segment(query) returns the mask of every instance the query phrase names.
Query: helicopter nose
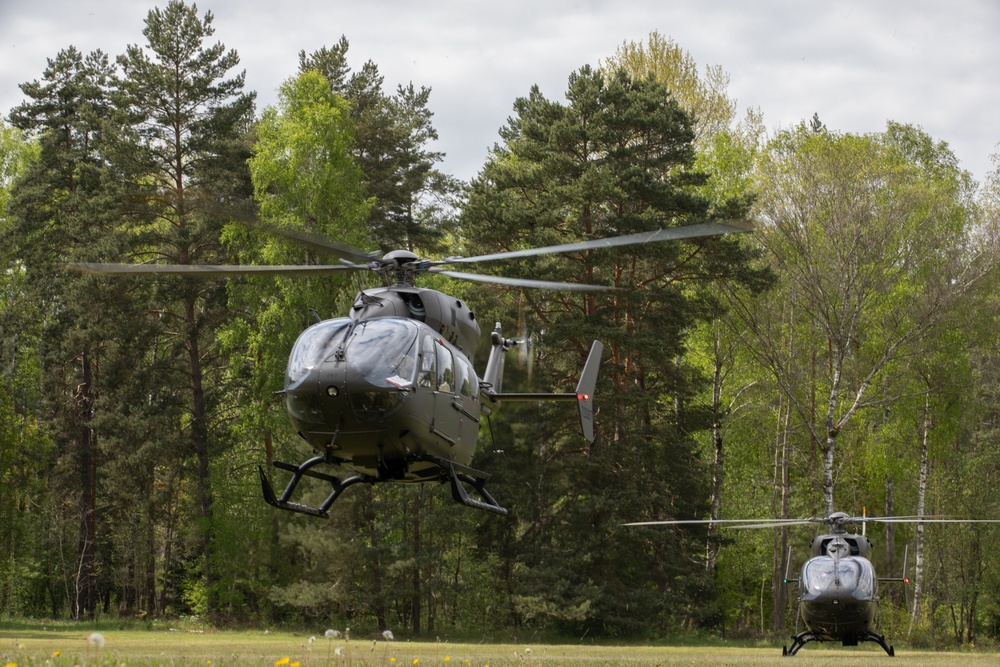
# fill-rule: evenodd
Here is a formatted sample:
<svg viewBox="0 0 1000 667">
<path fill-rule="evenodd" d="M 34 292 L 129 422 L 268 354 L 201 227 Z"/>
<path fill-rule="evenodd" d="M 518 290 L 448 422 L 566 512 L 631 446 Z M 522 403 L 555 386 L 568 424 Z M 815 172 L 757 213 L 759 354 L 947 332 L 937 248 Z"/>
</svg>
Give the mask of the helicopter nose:
<svg viewBox="0 0 1000 667">
<path fill-rule="evenodd" d="M 291 415 L 299 421 L 308 424 L 322 424 L 326 422 L 325 409 L 331 400 L 335 401 L 344 395 L 344 373 L 332 364 L 322 364 L 308 370 L 306 374 L 295 383 L 286 385 L 285 394 L 287 407 Z"/>
</svg>

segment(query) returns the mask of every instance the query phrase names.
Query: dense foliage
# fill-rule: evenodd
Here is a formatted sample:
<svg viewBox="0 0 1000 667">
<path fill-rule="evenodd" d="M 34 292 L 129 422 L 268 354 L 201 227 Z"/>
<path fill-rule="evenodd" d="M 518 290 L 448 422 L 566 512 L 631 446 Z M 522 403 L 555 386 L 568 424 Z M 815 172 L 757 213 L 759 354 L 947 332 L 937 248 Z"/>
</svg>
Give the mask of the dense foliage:
<svg viewBox="0 0 1000 667">
<path fill-rule="evenodd" d="M 757 637 L 786 627 L 786 547 L 806 544 L 809 533 L 621 527 L 629 519 L 810 516 L 830 511 L 1000 517 L 995 294 L 1000 177 L 977 189 L 946 146 L 904 123 L 865 135 L 838 134 L 814 120 L 767 137 L 756 112 L 736 126 L 720 68 L 701 80 L 689 55 L 655 32 L 647 45 L 627 44 L 599 70 L 583 67 L 569 76 L 564 102 L 547 99 L 535 88 L 519 99 L 477 178 L 465 185 L 439 171 L 428 89 L 407 85 L 387 94 L 375 63 L 350 71 L 347 39 L 300 58 L 274 105 L 257 114 L 234 51 L 211 41 L 213 16 L 176 0 L 148 14 L 144 38 L 116 59 L 67 47 L 50 60 L 40 79 L 21 85 L 26 99 L 0 126 L 0 575 L 0 609 L 6 616 L 62 618 L 194 616 L 215 624 L 290 624 L 402 635 L 656 637 L 693 629 Z M 65 271 L 68 261 L 319 264 L 315 252 L 266 231 L 282 227 L 363 247 L 471 255 L 605 237 L 730 218 L 755 220 L 754 234 L 524 259 L 483 267 L 512 277 L 612 285 L 610 293 L 568 293 L 436 283 L 525 341 L 508 363 L 506 389 L 571 390 L 593 338 L 606 344 L 592 445 L 562 404 L 511 403 L 484 421 L 475 466 L 493 473 L 492 490 L 511 513 L 504 518 L 457 506 L 443 487 L 355 486 L 337 502 L 329 522 L 276 512 L 261 501 L 256 465 L 307 457 L 276 396 L 294 337 L 315 318 L 345 313 L 356 291 L 344 278 L 99 278 Z M 992 558 L 1000 538 L 994 527 L 896 527 L 876 535 L 879 571 L 896 573 L 907 543 L 916 557 L 913 593 L 882 612 L 890 631 L 918 642 L 980 642 L 1000 626 L 1000 571 Z"/>
</svg>

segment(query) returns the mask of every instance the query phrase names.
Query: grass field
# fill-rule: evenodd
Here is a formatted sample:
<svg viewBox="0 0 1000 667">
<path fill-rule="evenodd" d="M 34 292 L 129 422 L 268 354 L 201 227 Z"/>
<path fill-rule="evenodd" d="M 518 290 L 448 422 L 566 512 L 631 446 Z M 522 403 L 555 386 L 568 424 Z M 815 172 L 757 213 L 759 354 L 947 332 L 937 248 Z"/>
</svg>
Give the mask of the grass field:
<svg viewBox="0 0 1000 667">
<path fill-rule="evenodd" d="M 285 633 L 161 630 L 102 630 L 105 644 L 99 649 L 88 644 L 88 629 L 39 627 L 35 628 L 0 629 L 0 667 L 94 665 L 100 667 L 190 665 L 213 667 L 240 665 L 311 667 L 362 665 L 393 667 L 503 667 L 513 665 L 521 667 L 565 665 L 582 666 L 626 665 L 693 666 L 713 667 L 770 665 L 782 660 L 779 647 L 768 648 L 578 645 L 474 644 L 436 642 L 382 641 L 360 638 L 327 640 L 322 634 L 311 636 Z M 1000 656 L 992 652 L 970 652 L 954 653 L 898 650 L 896 658 L 888 658 L 877 646 L 870 644 L 854 648 L 812 644 L 787 661 L 793 665 L 843 667 L 846 662 L 856 665 L 940 666 L 957 665 L 964 667 L 996 665 Z"/>
</svg>

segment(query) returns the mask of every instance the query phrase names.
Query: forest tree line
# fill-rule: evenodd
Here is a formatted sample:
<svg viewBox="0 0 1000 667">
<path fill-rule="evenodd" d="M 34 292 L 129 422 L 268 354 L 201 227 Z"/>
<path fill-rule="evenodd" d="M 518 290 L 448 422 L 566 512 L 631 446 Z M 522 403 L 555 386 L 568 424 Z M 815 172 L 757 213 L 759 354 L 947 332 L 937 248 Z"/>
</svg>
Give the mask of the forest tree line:
<svg viewBox="0 0 1000 667">
<path fill-rule="evenodd" d="M 999 357 L 996 348 L 999 177 L 977 184 L 946 145 L 911 124 L 889 121 L 883 131 L 851 135 L 826 128 L 818 115 L 790 128 L 767 130 L 758 109 L 739 119 L 721 67 L 698 68 L 687 52 L 657 32 L 569 75 L 564 100 L 549 100 L 535 87 L 519 99 L 478 175 L 467 184 L 441 171 L 428 89 L 409 84 L 388 92 L 375 62 L 351 69 L 346 38 L 300 58 L 273 105 L 258 112 L 234 51 L 213 40 L 212 14 L 175 0 L 148 13 L 143 39 L 120 56 L 61 49 L 0 126 L 0 355 L 0 609 L 5 618 L 195 619 L 195 623 L 351 627 L 356 635 L 390 629 L 399 636 L 657 638 L 695 629 L 730 637 L 782 636 L 795 626 L 783 574 L 801 563 L 812 532 L 623 527 L 637 520 L 822 516 L 830 512 L 1000 518 Z M 596 402 L 597 439 L 587 444 L 574 414 L 563 405 L 509 404 L 482 422 L 475 466 L 492 474 L 491 491 L 512 512 L 504 518 L 458 506 L 442 486 L 355 486 L 338 499 L 329 522 L 278 512 L 262 502 L 256 466 L 309 455 L 287 420 L 279 397 L 288 353 L 298 334 L 316 318 L 346 314 L 360 285 L 342 277 L 209 279 L 90 276 L 66 270 L 74 262 L 205 264 L 318 264 L 327 259 L 266 229 L 294 229 L 367 250 L 407 248 L 423 256 L 475 255 L 729 219 L 752 223 L 752 233 L 496 263 L 482 269 L 516 277 L 614 286 L 602 293 L 539 291 L 465 284 L 428 276 L 423 284 L 462 297 L 484 321 L 527 341 L 508 361 L 505 389 L 571 391 L 593 338 L 606 345 Z M 990 525 L 917 525 L 872 528 L 877 572 L 898 577 L 907 550 L 911 587 L 890 590 L 881 616 L 891 635 L 920 644 L 979 643 L 1000 633 L 1000 534 Z"/>
</svg>

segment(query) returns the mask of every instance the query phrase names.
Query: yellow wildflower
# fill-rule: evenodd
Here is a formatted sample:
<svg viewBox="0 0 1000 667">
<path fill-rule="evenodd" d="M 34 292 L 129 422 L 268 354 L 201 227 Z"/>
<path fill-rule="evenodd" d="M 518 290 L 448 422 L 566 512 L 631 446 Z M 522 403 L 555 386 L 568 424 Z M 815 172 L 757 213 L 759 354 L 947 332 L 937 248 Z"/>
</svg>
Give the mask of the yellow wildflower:
<svg viewBox="0 0 1000 667">
<path fill-rule="evenodd" d="M 394 657 L 390 657 L 390 663 L 394 663 L 396 662 L 396 658 Z"/>
<path fill-rule="evenodd" d="M 298 661 L 294 661 L 296 662 L 291 662 L 289 667 L 298 667 L 300 666 L 300 662 Z"/>
<path fill-rule="evenodd" d="M 450 662 L 450 656 L 445 656 L 444 661 L 446 663 Z"/>
<path fill-rule="evenodd" d="M 17 667 L 17 663 L 15 662 L 10 662 L 3 666 L 6 667 Z"/>
<path fill-rule="evenodd" d="M 285 657 L 281 659 L 280 659 L 274 663 L 275 667 L 281 667 L 289 664 L 290 660 L 290 657 Z"/>
<path fill-rule="evenodd" d="M 58 657 L 61 655 L 61 651 L 57 651 L 53 652 L 53 657 Z"/>
<path fill-rule="evenodd" d="M 414 658 L 414 659 L 412 663 L 413 665 L 417 665 L 419 662 L 419 658 Z M 16 667 L 16 665 L 14 666 Z"/>
</svg>

